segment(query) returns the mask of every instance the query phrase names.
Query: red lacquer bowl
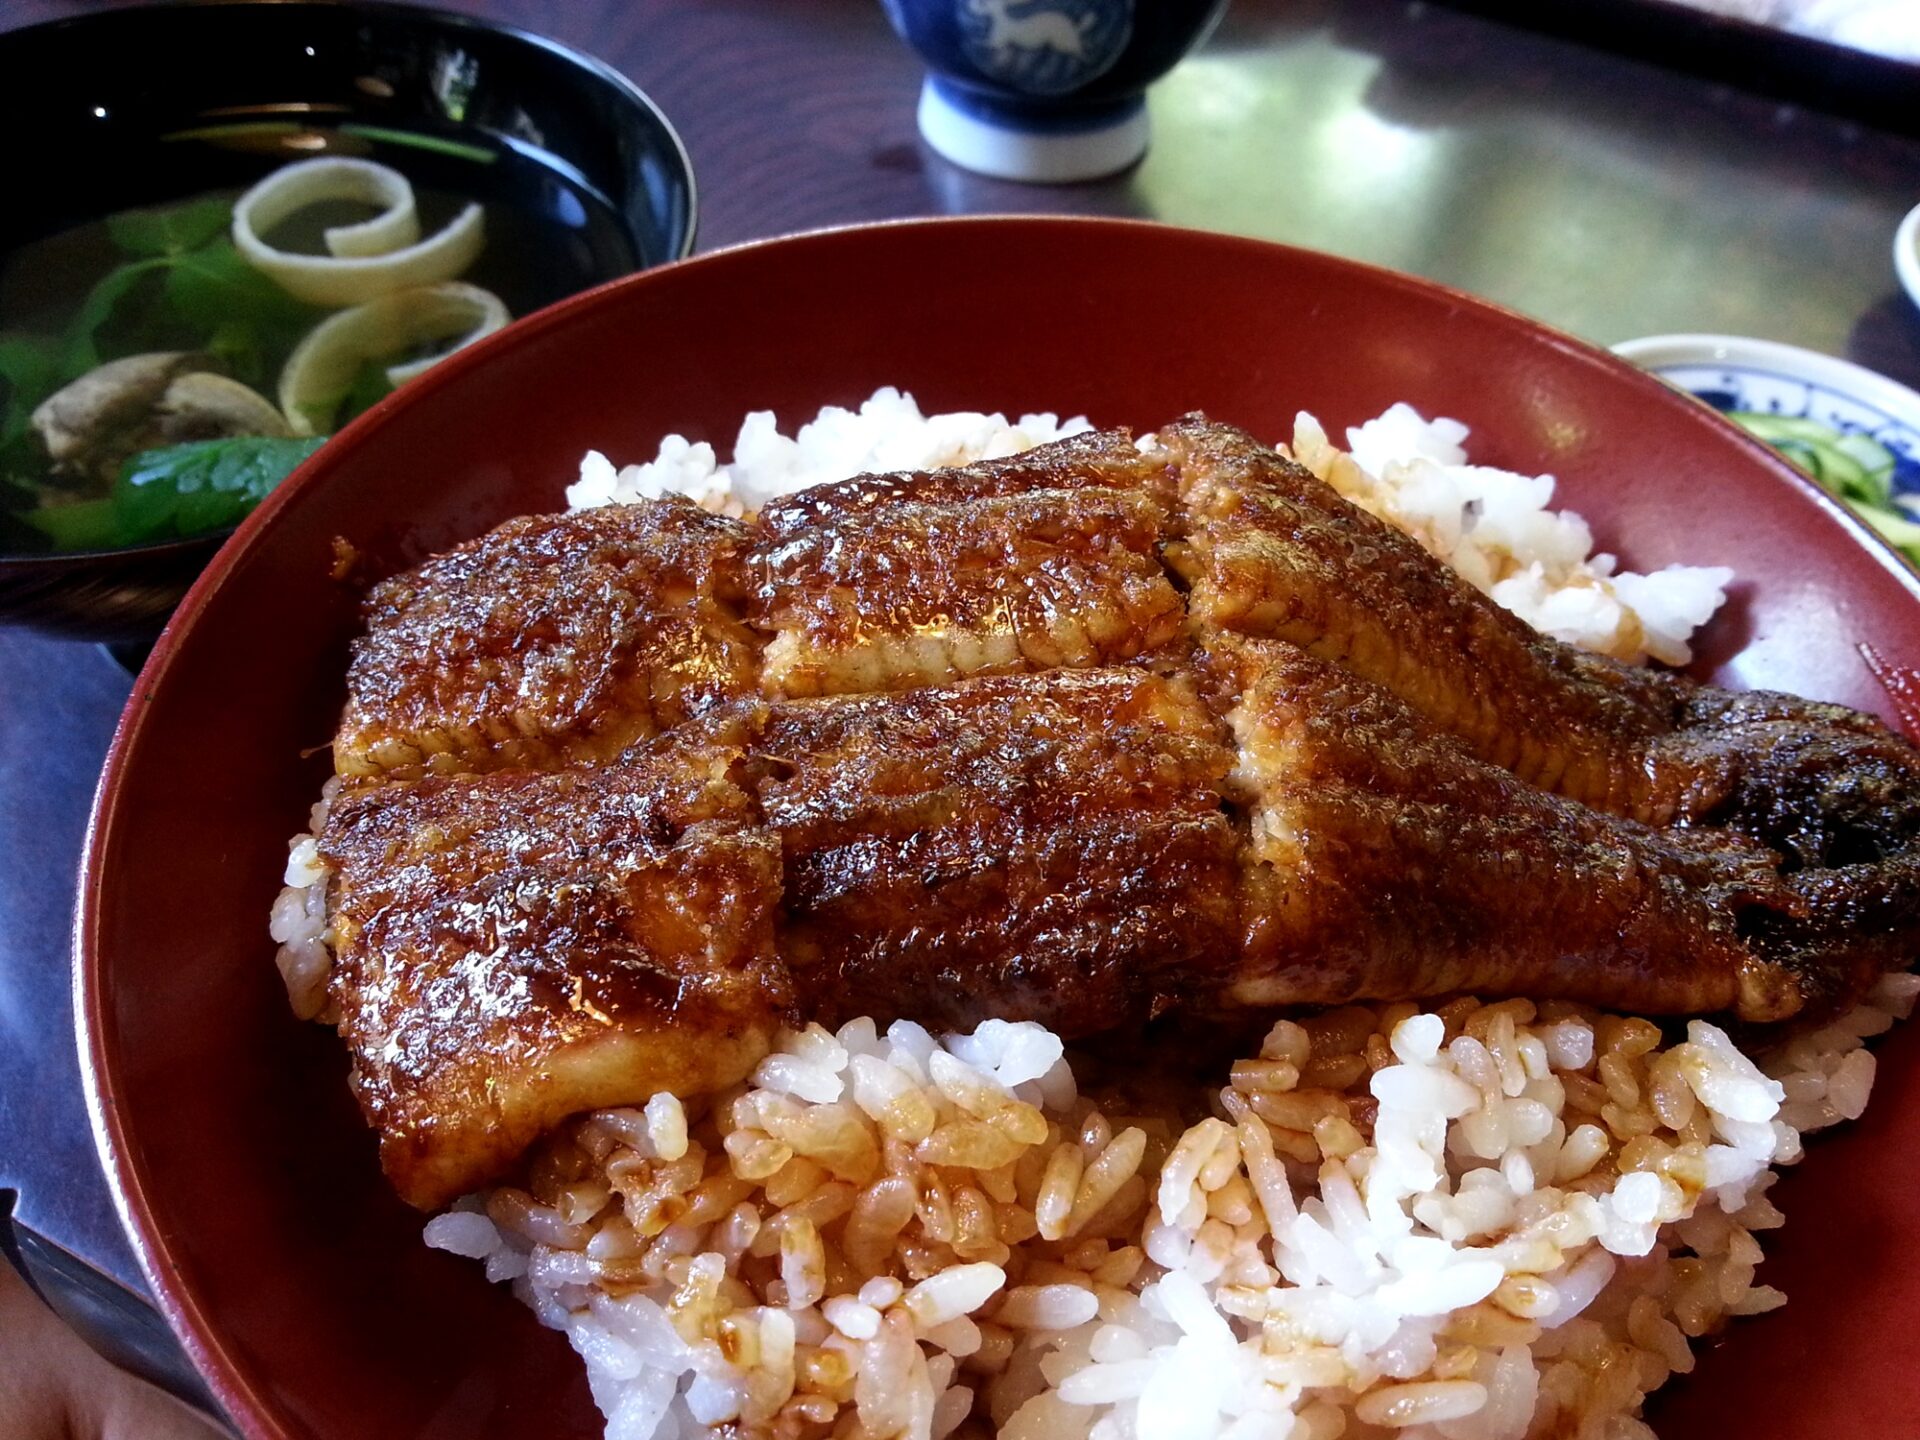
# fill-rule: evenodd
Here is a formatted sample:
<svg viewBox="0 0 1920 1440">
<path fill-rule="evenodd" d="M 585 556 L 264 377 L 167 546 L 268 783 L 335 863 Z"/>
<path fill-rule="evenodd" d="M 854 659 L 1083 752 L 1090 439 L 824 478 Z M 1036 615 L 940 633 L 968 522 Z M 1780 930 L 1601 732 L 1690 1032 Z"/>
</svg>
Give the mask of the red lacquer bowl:
<svg viewBox="0 0 1920 1440">
<path fill-rule="evenodd" d="M 390 1195 L 345 1087 L 346 1057 L 332 1034 L 289 1015 L 265 929 L 289 834 L 303 827 L 338 707 L 355 597 L 328 576 L 340 536 L 380 570 L 396 568 L 521 512 L 556 509 L 586 447 L 631 462 L 671 430 L 729 445 L 745 410 L 773 407 L 785 425 L 889 383 L 912 389 L 926 409 L 1050 409 L 1143 428 L 1195 407 L 1278 439 L 1306 407 L 1336 431 L 1402 399 L 1471 424 L 1476 459 L 1561 478 L 1559 500 L 1589 516 L 1602 544 L 1644 569 L 1676 561 L 1732 565 L 1741 579 L 1706 636 L 1700 674 L 1899 713 L 1861 647 L 1891 666 L 1920 667 L 1920 584 L 1813 487 L 1711 413 L 1609 356 L 1467 296 L 1337 259 L 1244 240 L 1104 220 L 940 220 L 818 234 L 723 253 L 635 276 L 548 310 L 457 356 L 355 425 L 259 509 L 187 597 L 136 686 L 103 777 L 83 878 L 77 956 L 81 1036 L 102 1156 L 155 1292 L 216 1393 L 248 1435 L 322 1438 L 598 1436 L 600 1427 L 575 1356 L 470 1263 L 422 1247 L 419 1218 Z M 1828 1436 L 1838 1415 L 1869 1436 L 1920 1432 L 1920 1382 L 1907 1327 L 1920 1310 L 1920 1113 L 1911 1114 L 1920 1044 L 1898 1033 L 1884 1045 L 1878 1092 L 1866 1120 L 1822 1141 L 1777 1192 L 1790 1219 L 1762 1276 L 1792 1295 L 1786 1310 L 1741 1324 L 1655 1412 L 1666 1436 Z"/>
</svg>

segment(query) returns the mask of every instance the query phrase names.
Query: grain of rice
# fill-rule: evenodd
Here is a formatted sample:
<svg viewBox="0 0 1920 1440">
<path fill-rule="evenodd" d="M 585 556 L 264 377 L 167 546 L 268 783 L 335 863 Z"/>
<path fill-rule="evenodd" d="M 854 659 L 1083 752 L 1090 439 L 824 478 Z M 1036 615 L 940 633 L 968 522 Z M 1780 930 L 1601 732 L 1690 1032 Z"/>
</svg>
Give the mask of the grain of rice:
<svg viewBox="0 0 1920 1440">
<path fill-rule="evenodd" d="M 735 1130 L 727 1134 L 724 1143 L 735 1175 L 747 1181 L 764 1181 L 778 1172 L 795 1157 L 793 1150 L 762 1132 L 750 1130 Z"/>
<path fill-rule="evenodd" d="M 753 1083 L 765 1089 L 779 1092 L 817 1103 L 831 1102 L 840 1099 L 843 1086 L 838 1073 L 788 1054 L 775 1053 L 762 1060 L 753 1075 Z"/>
<path fill-rule="evenodd" d="M 783 1304 L 798 1310 L 816 1304 L 824 1295 L 826 1284 L 826 1254 L 818 1229 L 812 1221 L 802 1215 L 779 1228 L 779 1257 L 781 1282 L 784 1288 Z"/>
<path fill-rule="evenodd" d="M 950 1168 L 991 1169 L 1018 1159 L 1021 1142 L 1005 1134 L 990 1123 L 974 1120 L 956 1120 L 940 1126 L 916 1147 L 914 1157 L 920 1164 Z"/>
<path fill-rule="evenodd" d="M 1136 1127 L 1129 1127 L 1113 1137 L 1083 1170 L 1064 1232 L 1068 1236 L 1077 1233 L 1094 1219 L 1135 1175 L 1145 1154 L 1146 1140 L 1145 1132 Z"/>
<path fill-rule="evenodd" d="M 1007 1277 L 1001 1266 L 985 1263 L 952 1266 L 906 1291 L 903 1302 L 918 1324 L 924 1328 L 936 1326 L 977 1309 L 1004 1286 Z"/>
<path fill-rule="evenodd" d="M 1159 1208 L 1165 1214 L 1177 1214 L 1187 1204 L 1190 1194 L 1198 1185 L 1201 1172 L 1231 1131 L 1223 1121 L 1210 1118 L 1189 1129 L 1181 1138 L 1162 1166 L 1157 1194 Z"/>
<path fill-rule="evenodd" d="M 956 1386 L 942 1391 L 935 1408 L 930 1433 L 930 1440 L 944 1440 L 964 1423 L 973 1410 L 974 1393 L 970 1387 Z"/>
<path fill-rule="evenodd" d="M 1842 1119 L 1857 1120 L 1864 1112 L 1875 1075 L 1876 1061 L 1871 1051 L 1855 1050 L 1845 1056 L 1828 1079 L 1826 1098 Z"/>
<path fill-rule="evenodd" d="M 1292 1020 L 1282 1019 L 1274 1023 L 1262 1041 L 1260 1052 L 1261 1058 L 1290 1063 L 1297 1068 L 1307 1062 L 1311 1053 L 1311 1039 L 1304 1027 Z"/>
<path fill-rule="evenodd" d="M 428 1245 L 469 1259 L 485 1259 L 500 1246 L 500 1232 L 486 1215 L 459 1211 L 448 1211 L 429 1220 L 423 1232 L 423 1237 Z"/>
<path fill-rule="evenodd" d="M 822 1313 L 835 1330 L 853 1339 L 868 1339 L 877 1333 L 881 1320 L 880 1310 L 855 1298 L 842 1295 L 829 1297 L 821 1305 Z"/>
<path fill-rule="evenodd" d="M 923 1328 L 920 1338 L 958 1360 L 969 1358 L 979 1351 L 983 1342 L 980 1326 L 971 1316 L 963 1315 L 938 1325 Z"/>
<path fill-rule="evenodd" d="M 1786 1303 L 1787 1296 L 1775 1287 L 1762 1285 L 1753 1287 L 1732 1308 L 1732 1313 L 1741 1316 L 1761 1314 L 1778 1308 Z"/>
<path fill-rule="evenodd" d="M 1483 1408 L 1487 1399 L 1486 1387 L 1471 1381 L 1438 1381 L 1377 1387 L 1360 1398 L 1355 1407 L 1356 1416 L 1366 1424 L 1395 1428 L 1442 1422 L 1473 1414 Z"/>
<path fill-rule="evenodd" d="M 1384 1069 L 1372 1075 L 1369 1090 L 1384 1106 L 1411 1111 L 1433 1110 L 1449 1119 L 1466 1115 L 1480 1103 L 1481 1096 L 1472 1086 L 1455 1074 L 1434 1068 L 1401 1064 Z"/>
</svg>

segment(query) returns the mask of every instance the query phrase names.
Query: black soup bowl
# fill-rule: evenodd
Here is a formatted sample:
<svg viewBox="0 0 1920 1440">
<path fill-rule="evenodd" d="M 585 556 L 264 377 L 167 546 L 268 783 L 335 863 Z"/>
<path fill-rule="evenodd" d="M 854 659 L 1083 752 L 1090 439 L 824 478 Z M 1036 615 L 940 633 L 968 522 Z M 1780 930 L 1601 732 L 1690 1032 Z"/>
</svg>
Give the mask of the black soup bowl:
<svg viewBox="0 0 1920 1440">
<path fill-rule="evenodd" d="M 523 31 L 411 6 L 299 0 L 270 4 L 206 0 L 93 13 L 0 34 L 0 132 L 10 137 L 0 221 L 0 398 L 26 395 L 15 336 L 76 315 L 105 274 L 124 262 L 96 223 L 124 211 L 240 192 L 283 164 L 322 155 L 362 156 L 400 169 L 419 191 L 423 232 L 432 233 L 434 195 L 479 199 L 486 209 L 487 246 L 470 277 L 497 292 L 516 317 L 638 268 L 684 257 L 692 249 L 695 195 L 687 154 L 665 117 L 639 89 L 608 65 Z M 151 639 L 229 532 L 223 529 L 123 547 L 56 550 L 20 518 L 21 476 L 0 476 L 0 622 L 79 639 L 129 643 Z M 26 407 L 12 406 L 16 442 Z"/>
</svg>

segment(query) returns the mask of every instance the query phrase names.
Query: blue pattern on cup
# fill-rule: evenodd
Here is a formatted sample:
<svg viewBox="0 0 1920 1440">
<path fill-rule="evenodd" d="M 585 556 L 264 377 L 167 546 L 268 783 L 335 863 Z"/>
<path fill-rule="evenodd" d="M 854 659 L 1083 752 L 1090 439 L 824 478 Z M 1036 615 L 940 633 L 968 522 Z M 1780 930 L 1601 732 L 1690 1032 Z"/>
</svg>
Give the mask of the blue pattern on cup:
<svg viewBox="0 0 1920 1440">
<path fill-rule="evenodd" d="M 1009 115 L 1040 114 L 1134 100 L 1210 31 L 1227 0 L 925 0 L 880 0 L 896 32 L 922 56 L 935 76 L 971 93 L 986 106 Z"/>
<path fill-rule="evenodd" d="M 1027 95 L 1065 95 L 1106 73 L 1121 56 L 1132 34 L 1133 0 L 953 0 L 962 50 L 984 76 Z"/>
</svg>

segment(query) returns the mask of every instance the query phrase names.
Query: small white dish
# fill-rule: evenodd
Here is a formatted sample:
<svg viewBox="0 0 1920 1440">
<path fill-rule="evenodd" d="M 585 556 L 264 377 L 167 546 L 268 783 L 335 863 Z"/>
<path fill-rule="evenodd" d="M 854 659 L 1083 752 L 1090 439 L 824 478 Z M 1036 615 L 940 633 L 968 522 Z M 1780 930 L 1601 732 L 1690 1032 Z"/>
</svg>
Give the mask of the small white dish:
<svg viewBox="0 0 1920 1440">
<path fill-rule="evenodd" d="M 1893 256 L 1896 273 L 1903 287 L 1916 306 L 1920 306 L 1920 205 L 1916 205 L 1904 218 L 1896 232 L 1893 249 Z"/>
<path fill-rule="evenodd" d="M 1882 443 L 1896 457 L 1891 486 L 1897 502 L 1911 513 L 1920 508 L 1920 393 L 1856 364 L 1784 343 L 1742 337 L 1694 334 L 1644 337 L 1614 345 L 1613 352 L 1721 411 L 1748 412 L 1814 420 L 1844 434 L 1861 432 Z M 1920 231 L 1920 222 L 1909 216 L 1909 226 Z"/>
</svg>

